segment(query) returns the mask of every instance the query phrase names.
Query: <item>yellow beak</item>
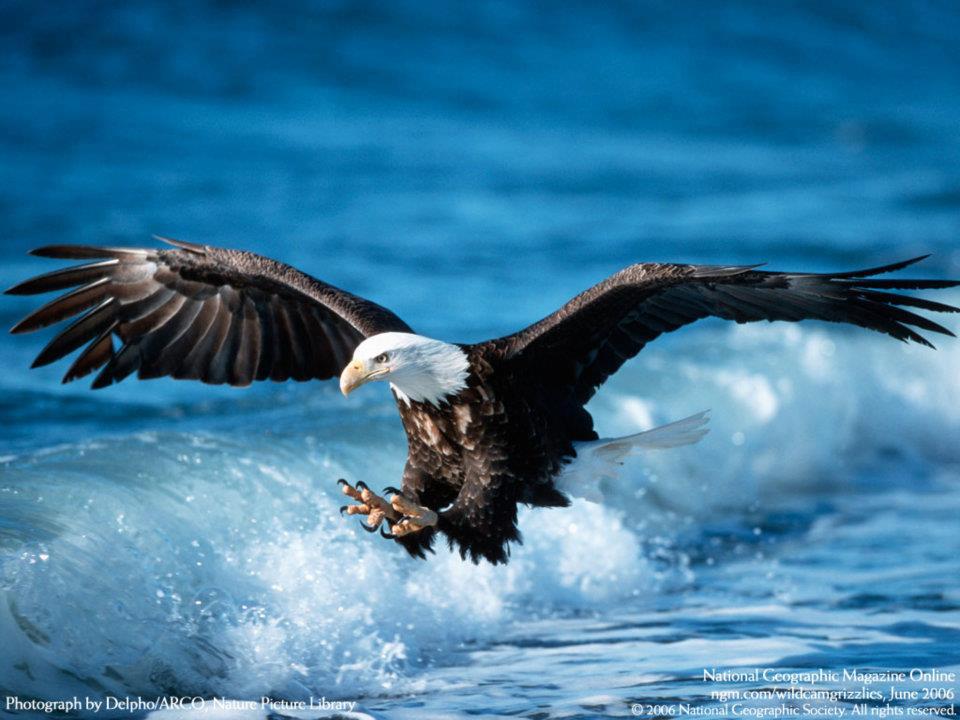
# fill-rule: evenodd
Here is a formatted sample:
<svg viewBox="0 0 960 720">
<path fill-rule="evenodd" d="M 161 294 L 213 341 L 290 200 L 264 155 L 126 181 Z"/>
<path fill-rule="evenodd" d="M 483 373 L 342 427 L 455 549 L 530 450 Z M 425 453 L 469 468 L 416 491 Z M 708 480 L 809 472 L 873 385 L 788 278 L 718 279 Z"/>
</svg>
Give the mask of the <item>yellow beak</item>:
<svg viewBox="0 0 960 720">
<path fill-rule="evenodd" d="M 340 377 L 340 389 L 345 397 L 356 388 L 366 383 L 370 378 L 370 374 L 365 371 L 363 364 L 360 360 L 353 360 L 344 369 Z"/>
</svg>

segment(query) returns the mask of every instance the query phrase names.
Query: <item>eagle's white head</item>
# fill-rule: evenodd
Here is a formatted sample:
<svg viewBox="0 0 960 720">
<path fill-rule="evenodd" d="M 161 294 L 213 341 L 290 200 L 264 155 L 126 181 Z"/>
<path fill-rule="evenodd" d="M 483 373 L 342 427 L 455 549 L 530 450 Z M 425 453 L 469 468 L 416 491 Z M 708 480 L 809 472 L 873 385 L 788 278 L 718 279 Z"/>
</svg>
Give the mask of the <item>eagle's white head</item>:
<svg viewBox="0 0 960 720">
<path fill-rule="evenodd" d="M 359 344 L 354 351 L 353 358 L 343 371 L 340 378 L 340 388 L 345 396 L 361 385 L 374 380 L 387 380 L 400 398 L 406 402 L 427 402 L 437 405 L 446 398 L 465 388 L 469 365 L 466 353 L 458 346 L 411 333 L 389 332 L 372 336 Z"/>
</svg>

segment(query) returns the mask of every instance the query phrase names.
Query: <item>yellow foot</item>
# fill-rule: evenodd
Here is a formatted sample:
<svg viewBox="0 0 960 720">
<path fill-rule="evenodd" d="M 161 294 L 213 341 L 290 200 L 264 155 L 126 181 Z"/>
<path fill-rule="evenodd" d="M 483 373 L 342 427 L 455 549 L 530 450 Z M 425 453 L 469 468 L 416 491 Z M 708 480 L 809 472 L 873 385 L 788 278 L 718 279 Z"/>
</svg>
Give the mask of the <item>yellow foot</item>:
<svg viewBox="0 0 960 720">
<path fill-rule="evenodd" d="M 437 525 L 438 519 L 437 513 L 423 506 L 418 505 L 397 492 L 391 498 L 390 502 L 393 510 L 400 515 L 399 520 L 391 523 L 389 536 L 400 537 Z"/>
<path fill-rule="evenodd" d="M 357 482 L 355 486 L 351 486 L 345 479 L 341 479 L 337 481 L 341 487 L 344 494 L 358 502 L 358 504 L 341 506 L 340 511 L 342 515 L 345 511 L 347 515 L 367 515 L 366 523 L 361 523 L 361 527 L 368 532 L 375 532 L 384 520 L 392 523 L 401 520 L 401 514 L 387 500 L 371 491 L 363 482 Z"/>
</svg>

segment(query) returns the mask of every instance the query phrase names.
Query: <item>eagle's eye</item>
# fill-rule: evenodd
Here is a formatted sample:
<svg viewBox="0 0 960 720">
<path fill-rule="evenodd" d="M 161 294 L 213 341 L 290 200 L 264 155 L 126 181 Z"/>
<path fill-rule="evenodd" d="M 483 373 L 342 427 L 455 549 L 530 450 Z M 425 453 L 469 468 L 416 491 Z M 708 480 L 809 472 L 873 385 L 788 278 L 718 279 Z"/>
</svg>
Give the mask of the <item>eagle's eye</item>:
<svg viewBox="0 0 960 720">
<path fill-rule="evenodd" d="M 389 359 L 389 355 L 386 353 L 382 353 L 376 357 L 375 360 L 378 364 L 385 364 Z"/>
</svg>

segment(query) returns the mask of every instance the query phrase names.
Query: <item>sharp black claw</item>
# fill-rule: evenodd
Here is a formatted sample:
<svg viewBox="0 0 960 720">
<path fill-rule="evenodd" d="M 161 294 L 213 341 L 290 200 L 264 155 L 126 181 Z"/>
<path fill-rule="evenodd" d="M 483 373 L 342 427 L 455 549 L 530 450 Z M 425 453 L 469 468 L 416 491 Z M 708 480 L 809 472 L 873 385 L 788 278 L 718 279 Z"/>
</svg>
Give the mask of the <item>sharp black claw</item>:
<svg viewBox="0 0 960 720">
<path fill-rule="evenodd" d="M 339 508 L 339 512 L 341 515 L 342 516 L 349 506 L 348 505 L 344 505 Z"/>
<path fill-rule="evenodd" d="M 391 533 L 386 531 L 381 526 L 380 531 L 381 536 L 387 539 L 394 539 L 397 537 Z"/>
<path fill-rule="evenodd" d="M 359 491 L 367 490 L 369 489 L 367 485 L 362 481 L 358 481 L 355 486 L 355 488 Z"/>
<path fill-rule="evenodd" d="M 388 486 L 383 489 L 382 494 L 384 495 L 389 494 L 402 495 L 402 492 L 398 489 L 392 486 Z"/>
<path fill-rule="evenodd" d="M 349 486 L 349 484 L 345 479 L 341 478 L 337 480 L 337 484 L 340 485 L 345 486 Z"/>
<path fill-rule="evenodd" d="M 371 527 L 367 524 L 362 521 L 360 523 L 361 528 L 365 531 L 369 533 L 375 533 L 377 529 L 376 527 Z"/>
</svg>

